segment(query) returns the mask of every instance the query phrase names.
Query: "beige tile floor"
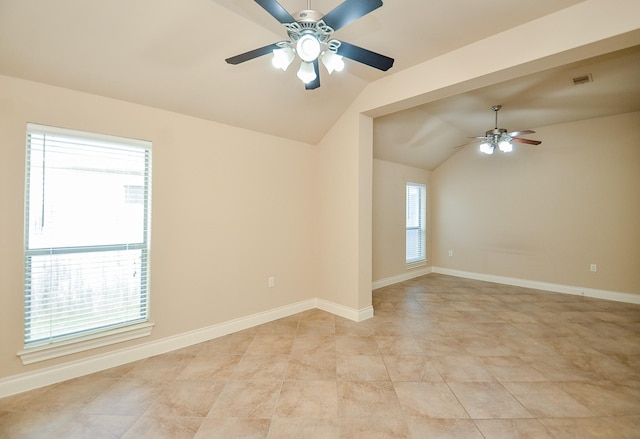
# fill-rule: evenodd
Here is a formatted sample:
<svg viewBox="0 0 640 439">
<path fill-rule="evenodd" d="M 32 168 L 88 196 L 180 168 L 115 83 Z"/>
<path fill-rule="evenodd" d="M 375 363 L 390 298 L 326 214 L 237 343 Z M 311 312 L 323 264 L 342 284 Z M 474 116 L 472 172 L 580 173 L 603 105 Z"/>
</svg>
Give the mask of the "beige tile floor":
<svg viewBox="0 0 640 439">
<path fill-rule="evenodd" d="M 357 324 L 316 309 L 178 351 L 0 400 L 0 438 L 334 438 L 640 438 L 640 306 L 532 290 L 432 274 L 374 291 L 375 318 Z"/>
</svg>

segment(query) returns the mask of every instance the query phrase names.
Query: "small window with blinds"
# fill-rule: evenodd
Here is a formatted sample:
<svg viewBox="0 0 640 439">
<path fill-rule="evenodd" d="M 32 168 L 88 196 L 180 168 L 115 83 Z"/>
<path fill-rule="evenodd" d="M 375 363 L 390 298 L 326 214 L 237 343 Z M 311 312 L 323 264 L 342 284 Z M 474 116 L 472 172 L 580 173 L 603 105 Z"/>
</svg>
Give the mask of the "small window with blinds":
<svg viewBox="0 0 640 439">
<path fill-rule="evenodd" d="M 25 348 L 52 344 L 149 321 L 149 269 L 151 190 L 151 142 L 74 131 L 28 123 L 27 132 L 25 251 L 25 302 L 24 335 Z"/>
<path fill-rule="evenodd" d="M 426 261 L 426 187 L 424 184 L 412 183 L 406 183 L 406 264 L 417 264 Z"/>
</svg>

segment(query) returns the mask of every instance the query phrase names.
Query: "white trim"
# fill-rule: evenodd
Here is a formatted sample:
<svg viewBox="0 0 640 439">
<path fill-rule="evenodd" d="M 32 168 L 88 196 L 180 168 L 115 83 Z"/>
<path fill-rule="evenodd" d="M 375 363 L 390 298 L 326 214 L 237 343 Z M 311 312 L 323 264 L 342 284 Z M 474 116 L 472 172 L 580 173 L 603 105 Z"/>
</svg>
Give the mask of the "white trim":
<svg viewBox="0 0 640 439">
<path fill-rule="evenodd" d="M 381 279 L 373 282 L 372 289 L 374 290 L 401 282 L 405 281 L 428 274 L 432 272 L 432 267 L 425 267 L 418 270 L 412 270 L 402 274 L 393 276 L 386 278 Z"/>
<path fill-rule="evenodd" d="M 84 137 L 92 140 L 110 143 L 114 143 L 119 145 L 124 143 L 128 146 L 133 146 L 147 149 L 151 149 L 152 145 L 151 141 L 111 135 L 58 127 L 44 125 L 28 122 L 27 125 L 27 129 L 28 133 L 54 135 L 72 137 Z"/>
<path fill-rule="evenodd" d="M 76 338 L 52 344 L 46 344 L 28 348 L 17 353 L 24 365 L 48 360 L 89 350 L 143 337 L 149 336 L 153 328 L 154 324 L 150 323 L 144 323 L 123 327 L 108 331 L 94 334 L 79 338 Z"/>
<path fill-rule="evenodd" d="M 357 322 L 360 322 L 374 317 L 374 310 L 373 306 L 370 306 L 365 308 L 358 311 L 358 318 Z"/>
<path fill-rule="evenodd" d="M 484 281 L 496 283 L 523 287 L 547 291 L 588 297 L 634 304 L 640 304 L 640 294 L 636 294 L 603 290 L 594 289 L 583 287 L 559 284 L 516 278 L 471 272 L 439 267 L 431 267 L 433 273 Z"/>
<path fill-rule="evenodd" d="M 373 306 L 358 310 L 322 299 L 315 298 L 257 313 L 218 324 L 135 346 L 70 362 L 26 373 L 0 378 L 0 398 L 12 395 L 96 372 L 169 352 L 223 336 L 308 310 L 317 308 L 354 321 L 361 321 L 373 316 Z"/>
<path fill-rule="evenodd" d="M 332 314 L 358 322 L 368 319 L 373 317 L 373 307 L 370 306 L 360 310 L 351 308 L 322 299 L 316 299 L 316 308 L 332 313 Z"/>
<path fill-rule="evenodd" d="M 406 263 L 406 269 L 409 270 L 415 269 L 421 267 L 425 267 L 427 264 L 427 260 L 425 259 L 415 261 Z"/>
</svg>

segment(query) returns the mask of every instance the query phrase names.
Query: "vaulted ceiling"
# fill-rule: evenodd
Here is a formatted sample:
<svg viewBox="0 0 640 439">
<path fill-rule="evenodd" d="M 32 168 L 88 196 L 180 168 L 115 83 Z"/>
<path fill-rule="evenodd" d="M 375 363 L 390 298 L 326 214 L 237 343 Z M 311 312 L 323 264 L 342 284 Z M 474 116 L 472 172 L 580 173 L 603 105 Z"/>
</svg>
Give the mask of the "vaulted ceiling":
<svg viewBox="0 0 640 439">
<path fill-rule="evenodd" d="M 640 110 L 640 45 L 630 48 L 496 84 L 377 118 L 374 125 L 374 157 L 429 170 L 433 170 L 461 148 L 479 145 L 472 137 L 484 135 L 495 126 L 495 114 L 490 108 L 494 105 L 502 105 L 498 115 L 498 126 L 509 131 L 516 131 Z M 535 134 L 521 137 L 539 139 Z M 536 148 L 520 144 L 516 148 Z"/>
<path fill-rule="evenodd" d="M 252 0 L 0 0 L 0 74 L 12 76 L 151 106 L 313 144 L 317 143 L 364 88 L 371 82 L 473 42 L 581 2 L 577 0 L 514 1 L 510 0 L 385 0 L 382 7 L 336 32 L 337 38 L 395 58 L 395 65 L 386 73 L 347 59 L 345 71 L 329 75 L 321 68 L 321 88 L 311 91 L 305 90 L 292 66 L 285 73 L 272 67 L 269 55 L 235 66 L 223 62 L 228 57 L 286 39 L 286 29 Z M 375 155 L 431 169 L 447 157 L 453 144 L 461 144 L 466 136 L 480 135 L 493 126 L 493 116 L 489 108 L 493 104 L 504 104 L 500 119 L 511 130 L 562 121 L 563 93 L 558 91 L 560 78 L 565 82 L 575 73 L 593 72 L 594 82 L 583 87 L 594 87 L 622 79 L 609 74 L 604 66 L 594 67 L 606 59 L 597 60 L 593 67 L 571 66 L 538 76 L 519 80 L 376 119 Z M 290 13 L 309 7 L 326 14 L 343 0 L 279 0 Z M 625 54 L 636 69 L 621 76 L 637 75 L 637 53 Z M 447 150 L 431 141 L 446 136 Z M 426 150 L 431 159 L 419 158 Z M 527 108 L 532 110 L 521 118 Z"/>
</svg>

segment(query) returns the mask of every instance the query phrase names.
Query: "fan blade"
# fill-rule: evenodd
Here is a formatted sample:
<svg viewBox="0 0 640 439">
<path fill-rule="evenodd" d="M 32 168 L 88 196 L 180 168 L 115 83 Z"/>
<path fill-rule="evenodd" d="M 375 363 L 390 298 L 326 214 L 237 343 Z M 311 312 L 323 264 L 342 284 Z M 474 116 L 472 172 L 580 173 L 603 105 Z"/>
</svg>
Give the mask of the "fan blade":
<svg viewBox="0 0 640 439">
<path fill-rule="evenodd" d="M 341 44 L 337 50 L 337 54 L 361 63 L 365 64 L 383 71 L 386 71 L 392 67 L 394 62 L 394 59 L 368 50 L 351 44 L 347 43 L 341 41 Z"/>
<path fill-rule="evenodd" d="M 305 89 L 308 90 L 312 90 L 316 89 L 320 87 L 320 75 L 319 68 L 318 59 L 317 59 L 313 61 L 314 68 L 316 75 L 316 79 L 306 84 L 305 85 Z"/>
<path fill-rule="evenodd" d="M 281 5 L 275 0 L 253 0 L 257 3 L 278 21 L 283 24 L 293 23 L 297 20 Z"/>
<path fill-rule="evenodd" d="M 322 20 L 335 31 L 341 28 L 363 16 L 382 6 L 383 2 L 380 0 L 346 0 L 324 16 Z"/>
<path fill-rule="evenodd" d="M 276 43 L 266 46 L 247 52 L 229 58 L 225 60 L 227 63 L 236 65 L 241 63 L 270 53 L 274 50 L 280 48 Z"/>
<path fill-rule="evenodd" d="M 536 132 L 532 130 L 524 130 L 522 131 L 516 131 L 508 133 L 506 134 L 510 137 L 515 137 L 523 135 L 532 134 Z"/>
<path fill-rule="evenodd" d="M 527 139 L 519 138 L 512 138 L 512 141 L 515 142 L 528 144 L 533 145 L 538 145 L 542 143 L 541 141 Z"/>
</svg>

